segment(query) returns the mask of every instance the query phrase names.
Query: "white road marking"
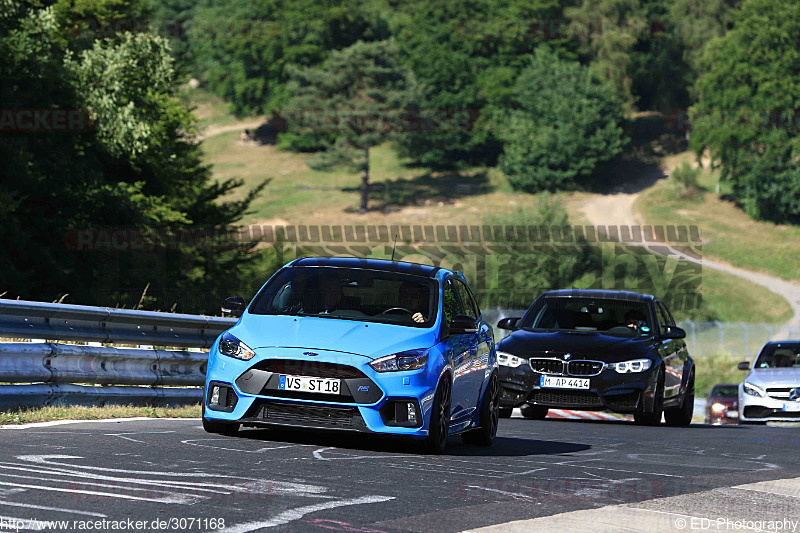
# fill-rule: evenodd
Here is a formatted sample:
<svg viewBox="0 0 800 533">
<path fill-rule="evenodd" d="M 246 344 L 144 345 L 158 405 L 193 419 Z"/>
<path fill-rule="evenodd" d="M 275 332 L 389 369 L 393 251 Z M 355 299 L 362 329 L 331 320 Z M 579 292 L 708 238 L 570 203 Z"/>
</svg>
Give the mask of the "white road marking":
<svg viewBox="0 0 800 533">
<path fill-rule="evenodd" d="M 326 461 L 337 460 L 351 460 L 374 459 L 397 458 L 407 458 L 409 455 L 351 455 L 340 452 L 335 452 L 345 456 L 343 457 L 326 457 L 321 454 L 324 452 L 337 449 L 334 447 L 325 447 L 314 451 L 313 455 L 315 459 Z"/>
<path fill-rule="evenodd" d="M 150 498 L 104 492 L 45 486 L 13 483 L 9 482 L 0 482 L 0 485 L 40 490 L 54 492 L 61 492 L 77 494 L 93 495 L 113 498 L 161 503 L 166 503 L 189 504 L 196 503 L 200 500 L 197 496 L 191 495 L 180 496 L 176 495 L 169 496 L 162 498 Z"/>
<path fill-rule="evenodd" d="M 256 450 L 249 450 L 238 448 L 234 448 L 224 447 L 216 445 L 202 444 L 197 443 L 197 441 L 207 440 L 219 442 L 231 442 L 231 439 L 222 439 L 207 438 L 203 439 L 192 439 L 182 440 L 181 443 L 183 444 L 214 449 L 215 450 L 220 450 L 233 451 L 239 453 L 262 453 L 267 451 L 291 448 L 305 446 L 309 445 L 305 445 L 295 444 L 260 448 Z"/>
<path fill-rule="evenodd" d="M 348 506 L 383 502 L 393 500 L 395 497 L 379 496 L 367 496 L 353 499 L 331 501 L 290 509 L 281 513 L 270 519 L 263 521 L 257 521 L 240 524 L 221 530 L 227 533 L 248 533 L 254 531 L 284 525 L 297 520 L 308 514 L 319 511 L 341 507 Z"/>
<path fill-rule="evenodd" d="M 69 509 L 37 505 L 18 502 L 12 502 L 0 500 L 0 505 L 12 506 L 32 509 L 53 511 L 60 512 L 104 518 L 106 518 L 107 514 Z"/>
<path fill-rule="evenodd" d="M 504 495 L 513 497 L 515 499 L 522 499 L 532 501 L 535 499 L 525 494 L 511 492 L 492 488 L 470 485 L 466 486 L 472 489 L 476 489 L 482 491 L 497 493 Z"/>
</svg>

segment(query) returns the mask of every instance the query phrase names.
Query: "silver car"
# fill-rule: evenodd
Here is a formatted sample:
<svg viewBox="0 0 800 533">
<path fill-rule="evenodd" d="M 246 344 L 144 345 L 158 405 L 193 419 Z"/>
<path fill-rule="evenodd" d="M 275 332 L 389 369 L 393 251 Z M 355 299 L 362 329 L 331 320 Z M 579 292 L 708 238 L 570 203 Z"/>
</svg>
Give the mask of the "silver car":
<svg viewBox="0 0 800 533">
<path fill-rule="evenodd" d="M 738 368 L 742 370 L 749 370 L 747 377 L 739 386 L 738 397 L 739 418 L 741 423 L 756 423 L 770 421 L 800 421 L 800 341 L 783 341 L 766 343 L 751 369 L 749 362 L 739 363 Z"/>
</svg>

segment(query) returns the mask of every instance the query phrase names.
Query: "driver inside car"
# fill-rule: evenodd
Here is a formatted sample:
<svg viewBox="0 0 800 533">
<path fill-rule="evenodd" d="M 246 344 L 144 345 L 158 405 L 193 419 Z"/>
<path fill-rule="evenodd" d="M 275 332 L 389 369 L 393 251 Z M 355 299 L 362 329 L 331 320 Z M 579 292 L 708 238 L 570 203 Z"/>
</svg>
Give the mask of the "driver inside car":
<svg viewBox="0 0 800 533">
<path fill-rule="evenodd" d="M 422 289 L 419 284 L 411 283 L 403 283 L 399 290 L 399 297 L 400 307 L 404 308 L 410 312 L 413 321 L 419 323 L 425 322 L 425 318 L 419 310 L 422 308 Z"/>
<path fill-rule="evenodd" d="M 638 333 L 640 331 L 640 327 L 645 324 L 645 318 L 644 314 L 640 311 L 636 310 L 629 310 L 625 315 L 625 325 L 629 328 L 633 330 Z"/>
</svg>

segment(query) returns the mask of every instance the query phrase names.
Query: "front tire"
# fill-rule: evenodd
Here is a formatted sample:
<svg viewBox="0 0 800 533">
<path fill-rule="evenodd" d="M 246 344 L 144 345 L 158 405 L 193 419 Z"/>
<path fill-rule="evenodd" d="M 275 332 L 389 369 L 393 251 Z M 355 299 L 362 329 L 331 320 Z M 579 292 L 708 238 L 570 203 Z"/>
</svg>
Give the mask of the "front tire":
<svg viewBox="0 0 800 533">
<path fill-rule="evenodd" d="M 429 453 L 439 455 L 445 451 L 449 432 L 450 413 L 451 401 L 451 385 L 449 377 L 446 377 L 440 381 L 436 391 L 432 408 L 432 415 L 429 424 L 429 433 L 423 445 L 425 451 Z"/>
<path fill-rule="evenodd" d="M 660 425 L 664 411 L 663 405 L 664 401 L 664 373 L 660 372 L 658 378 L 653 409 L 650 413 L 634 413 L 634 421 L 636 425 L 651 426 L 656 426 Z"/>
<path fill-rule="evenodd" d="M 680 427 L 685 427 L 690 425 L 692 421 L 693 415 L 695 394 L 694 390 L 695 382 L 694 373 L 692 373 L 689 378 L 686 391 L 681 406 L 677 408 L 673 408 L 665 410 L 664 415 L 667 426 Z"/>
<path fill-rule="evenodd" d="M 480 412 L 479 419 L 480 427 L 462 434 L 462 441 L 466 444 L 470 444 L 484 446 L 491 446 L 496 435 L 500 416 L 499 410 L 500 392 L 499 381 L 496 373 L 493 373 L 480 406 Z"/>
<path fill-rule="evenodd" d="M 545 419 L 549 411 L 547 407 L 526 404 L 522 406 L 521 405 L 520 409 L 522 416 L 527 419 L 537 420 L 541 420 Z"/>
</svg>

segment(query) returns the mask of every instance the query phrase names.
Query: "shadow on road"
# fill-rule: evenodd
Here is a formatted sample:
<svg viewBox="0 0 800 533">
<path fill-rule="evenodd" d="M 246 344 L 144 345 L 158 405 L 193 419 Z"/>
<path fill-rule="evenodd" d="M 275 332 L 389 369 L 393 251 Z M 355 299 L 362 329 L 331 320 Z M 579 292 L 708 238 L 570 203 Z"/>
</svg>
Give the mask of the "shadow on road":
<svg viewBox="0 0 800 533">
<path fill-rule="evenodd" d="M 289 429 L 285 428 L 241 429 L 237 434 L 237 438 L 293 444 L 340 448 L 350 450 L 416 455 L 423 453 L 420 441 L 392 436 L 384 436 L 371 434 Z M 463 444 L 457 435 L 448 440 L 447 455 L 479 457 L 484 456 L 501 457 L 551 455 L 580 452 L 591 449 L 590 445 L 573 443 L 498 436 L 492 447 L 486 447 Z"/>
</svg>

